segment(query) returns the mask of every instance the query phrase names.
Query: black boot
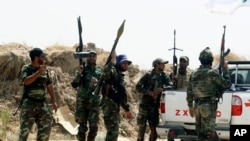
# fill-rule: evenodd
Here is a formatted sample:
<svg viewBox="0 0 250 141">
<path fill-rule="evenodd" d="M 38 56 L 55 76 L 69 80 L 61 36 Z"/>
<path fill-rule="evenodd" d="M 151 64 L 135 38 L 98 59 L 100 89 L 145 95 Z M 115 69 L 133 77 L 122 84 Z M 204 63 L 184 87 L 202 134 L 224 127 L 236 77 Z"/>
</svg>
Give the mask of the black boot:
<svg viewBox="0 0 250 141">
<path fill-rule="evenodd" d="M 150 127 L 151 132 L 150 133 L 149 141 L 156 141 L 157 137 L 157 135 L 156 128 L 154 127 Z"/>
<path fill-rule="evenodd" d="M 76 136 L 78 140 L 79 141 L 85 141 L 86 135 L 82 133 L 82 134 L 78 132 L 77 136 Z"/>
</svg>

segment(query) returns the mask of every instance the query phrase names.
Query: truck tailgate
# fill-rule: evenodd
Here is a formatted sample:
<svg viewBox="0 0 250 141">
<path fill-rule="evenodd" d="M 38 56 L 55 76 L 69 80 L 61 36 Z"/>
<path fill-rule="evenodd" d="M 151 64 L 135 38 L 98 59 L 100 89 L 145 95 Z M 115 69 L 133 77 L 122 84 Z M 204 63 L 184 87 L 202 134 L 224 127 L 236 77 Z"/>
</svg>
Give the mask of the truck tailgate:
<svg viewBox="0 0 250 141">
<path fill-rule="evenodd" d="M 178 91 L 166 90 L 168 91 L 164 91 L 161 101 L 161 102 L 165 103 L 165 115 L 163 112 L 161 115 L 163 122 L 172 122 L 189 123 L 193 123 L 195 122 L 195 118 L 192 118 L 189 114 L 188 108 L 186 100 L 186 91 Z M 232 93 L 224 93 L 223 96 L 223 100 L 222 102 L 218 104 L 218 109 L 216 115 L 217 116 L 216 121 L 217 124 L 229 124 L 229 123 L 231 119 L 231 107 Z"/>
</svg>

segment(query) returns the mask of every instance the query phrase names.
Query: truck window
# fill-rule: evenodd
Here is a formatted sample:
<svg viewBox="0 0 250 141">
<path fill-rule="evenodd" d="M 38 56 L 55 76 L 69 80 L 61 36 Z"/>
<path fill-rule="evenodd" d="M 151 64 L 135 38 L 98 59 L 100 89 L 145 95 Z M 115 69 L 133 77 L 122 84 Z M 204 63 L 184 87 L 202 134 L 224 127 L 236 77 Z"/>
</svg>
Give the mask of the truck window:
<svg viewBox="0 0 250 141">
<path fill-rule="evenodd" d="M 250 70 L 247 70 L 247 76 L 246 74 L 245 84 L 250 84 Z"/>
<path fill-rule="evenodd" d="M 231 82 L 235 84 L 244 84 L 244 78 L 242 74 L 238 73 L 237 72 L 237 77 L 235 73 L 233 73 L 232 75 L 231 73 L 230 79 L 231 77 Z"/>
</svg>

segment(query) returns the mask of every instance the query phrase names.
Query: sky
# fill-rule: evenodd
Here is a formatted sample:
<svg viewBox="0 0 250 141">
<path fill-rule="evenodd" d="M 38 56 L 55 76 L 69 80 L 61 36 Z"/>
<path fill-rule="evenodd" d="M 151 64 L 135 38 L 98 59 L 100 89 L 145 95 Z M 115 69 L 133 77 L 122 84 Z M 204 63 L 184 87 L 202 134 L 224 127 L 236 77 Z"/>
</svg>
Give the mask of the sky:
<svg viewBox="0 0 250 141">
<path fill-rule="evenodd" d="M 249 58 L 248 48 L 250 47 L 250 19 L 250 6 L 239 7 L 233 14 L 225 14 L 208 11 L 207 4 L 208 0 L 21 0 L 1 1 L 0 16 L 1 21 L 0 28 L 0 44 L 6 44 L 12 42 L 24 43 L 33 47 L 39 47 L 44 49 L 55 44 L 59 44 L 71 47 L 79 42 L 77 22 L 77 17 L 81 16 L 83 43 L 94 42 L 98 48 L 102 48 L 106 51 L 110 51 L 114 43 L 118 29 L 125 19 L 125 24 L 123 33 L 120 38 L 116 50 L 117 54 L 126 54 L 131 61 L 142 69 L 147 69 L 152 68 L 152 63 L 155 58 L 162 58 L 172 63 L 173 59 L 173 50 L 168 50 L 175 47 L 183 51 L 176 50 L 176 54 L 177 58 L 183 55 L 187 55 L 190 59 L 190 68 L 197 68 L 200 64 L 198 59 L 200 51 L 209 46 L 214 54 L 219 54 L 220 50 L 222 37 L 224 29 L 223 26 L 226 26 L 225 39 L 225 49 L 230 48 L 231 51 L 242 56 Z M 175 37 L 174 30 L 176 31 Z"/>
</svg>

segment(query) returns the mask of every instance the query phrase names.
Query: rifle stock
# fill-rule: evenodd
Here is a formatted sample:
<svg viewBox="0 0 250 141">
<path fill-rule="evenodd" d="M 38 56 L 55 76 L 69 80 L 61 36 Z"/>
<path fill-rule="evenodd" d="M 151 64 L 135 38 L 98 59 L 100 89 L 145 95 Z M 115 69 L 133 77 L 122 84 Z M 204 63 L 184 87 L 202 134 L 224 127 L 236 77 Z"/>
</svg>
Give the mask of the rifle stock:
<svg viewBox="0 0 250 141">
<path fill-rule="evenodd" d="M 110 53 L 108 57 L 104 66 L 105 66 L 110 62 L 112 58 L 112 54 L 115 50 L 120 37 L 122 35 L 124 28 L 125 20 L 124 20 L 120 27 L 119 27 L 115 41 L 113 45 Z M 93 93 L 93 95 L 99 95 L 100 90 L 103 83 L 103 79 L 102 76 L 98 82 L 97 86 Z"/>
</svg>

